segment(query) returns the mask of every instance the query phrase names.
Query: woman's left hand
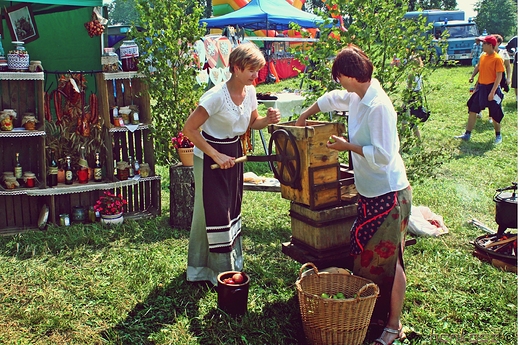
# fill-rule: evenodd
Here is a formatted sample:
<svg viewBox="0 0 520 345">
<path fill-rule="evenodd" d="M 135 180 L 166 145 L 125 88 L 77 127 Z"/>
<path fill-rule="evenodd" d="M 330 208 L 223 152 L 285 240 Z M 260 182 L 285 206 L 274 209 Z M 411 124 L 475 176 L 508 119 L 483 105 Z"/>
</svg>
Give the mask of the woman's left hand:
<svg viewBox="0 0 520 345">
<path fill-rule="evenodd" d="M 267 110 L 267 115 L 266 115 L 268 122 L 268 124 L 275 124 L 279 122 L 281 118 L 281 115 L 279 109 L 274 109 L 276 108 L 269 107 Z"/>
<path fill-rule="evenodd" d="M 349 142 L 342 136 L 331 135 L 331 137 L 334 141 L 333 142 L 329 140 L 326 144 L 327 148 L 334 149 L 334 150 L 343 151 L 348 150 L 348 144 Z"/>
</svg>

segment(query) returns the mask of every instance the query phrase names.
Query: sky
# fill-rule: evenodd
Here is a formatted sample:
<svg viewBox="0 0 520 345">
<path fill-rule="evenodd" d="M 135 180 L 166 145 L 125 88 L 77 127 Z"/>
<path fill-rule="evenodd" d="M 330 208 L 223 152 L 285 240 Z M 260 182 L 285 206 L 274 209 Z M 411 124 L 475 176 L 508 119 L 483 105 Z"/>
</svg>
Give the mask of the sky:
<svg viewBox="0 0 520 345">
<path fill-rule="evenodd" d="M 474 4 L 478 1 L 474 0 L 457 0 L 457 6 L 459 10 L 461 10 L 465 11 L 465 19 L 467 19 L 470 17 L 475 17 L 477 13 L 473 10 Z"/>
</svg>

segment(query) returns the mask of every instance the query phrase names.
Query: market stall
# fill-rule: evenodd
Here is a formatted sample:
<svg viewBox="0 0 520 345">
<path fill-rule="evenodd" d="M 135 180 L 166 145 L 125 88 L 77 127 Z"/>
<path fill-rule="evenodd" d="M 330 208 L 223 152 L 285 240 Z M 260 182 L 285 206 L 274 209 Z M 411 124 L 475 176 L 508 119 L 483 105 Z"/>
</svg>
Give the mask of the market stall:
<svg viewBox="0 0 520 345">
<path fill-rule="evenodd" d="M 0 57 L 0 117 L 8 122 L 0 131 L 0 149 L 3 153 L 0 160 L 0 234 L 14 233 L 27 229 L 44 228 L 47 222 L 59 223 L 61 215 L 72 213 L 76 209 L 88 210 L 105 190 L 122 194 L 127 201 L 124 211 L 127 217 L 143 217 L 160 213 L 160 177 L 154 175 L 154 160 L 149 96 L 141 75 L 134 71 L 118 71 L 118 56 L 113 60 L 102 59 L 103 48 L 106 44 L 103 25 L 106 0 L 36 0 L 32 1 L 2 1 L 2 44 L 6 57 Z M 135 169 L 131 177 L 116 174 L 115 162 L 145 162 L 150 169 L 146 176 Z M 122 109 L 133 108 L 133 121 L 116 123 L 113 109 Z M 106 66 L 116 66 L 113 70 L 106 70 Z M 32 126 L 26 126 L 30 118 Z"/>
</svg>

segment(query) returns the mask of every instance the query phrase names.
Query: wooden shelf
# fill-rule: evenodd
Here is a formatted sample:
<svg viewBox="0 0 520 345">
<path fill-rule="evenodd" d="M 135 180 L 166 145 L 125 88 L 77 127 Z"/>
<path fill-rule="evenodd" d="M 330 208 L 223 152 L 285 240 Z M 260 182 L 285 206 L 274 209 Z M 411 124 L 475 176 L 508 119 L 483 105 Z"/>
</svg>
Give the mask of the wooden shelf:
<svg viewBox="0 0 520 345">
<path fill-rule="evenodd" d="M 0 72 L 0 80 L 44 80 L 44 72 Z"/>
</svg>

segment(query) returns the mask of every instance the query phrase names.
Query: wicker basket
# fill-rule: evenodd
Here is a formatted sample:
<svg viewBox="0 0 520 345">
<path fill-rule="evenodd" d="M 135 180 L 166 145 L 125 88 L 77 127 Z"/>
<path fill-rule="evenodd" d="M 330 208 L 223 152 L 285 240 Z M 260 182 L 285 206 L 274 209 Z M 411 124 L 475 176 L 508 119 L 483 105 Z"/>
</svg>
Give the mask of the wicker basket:
<svg viewBox="0 0 520 345">
<path fill-rule="evenodd" d="M 335 344 L 348 345 L 358 345 L 362 343 L 366 335 L 379 290 L 378 286 L 369 280 L 352 274 L 330 273 L 319 273 L 315 265 L 311 263 L 306 263 L 300 269 L 299 278 L 296 282 L 300 309 L 305 335 L 310 344 L 319 345 L 331 345 Z M 322 293 L 334 295 L 341 291 L 347 298 L 344 299 L 321 298 Z M 307 266 L 311 266 L 315 274 L 306 275 L 302 277 L 302 273 Z"/>
</svg>

